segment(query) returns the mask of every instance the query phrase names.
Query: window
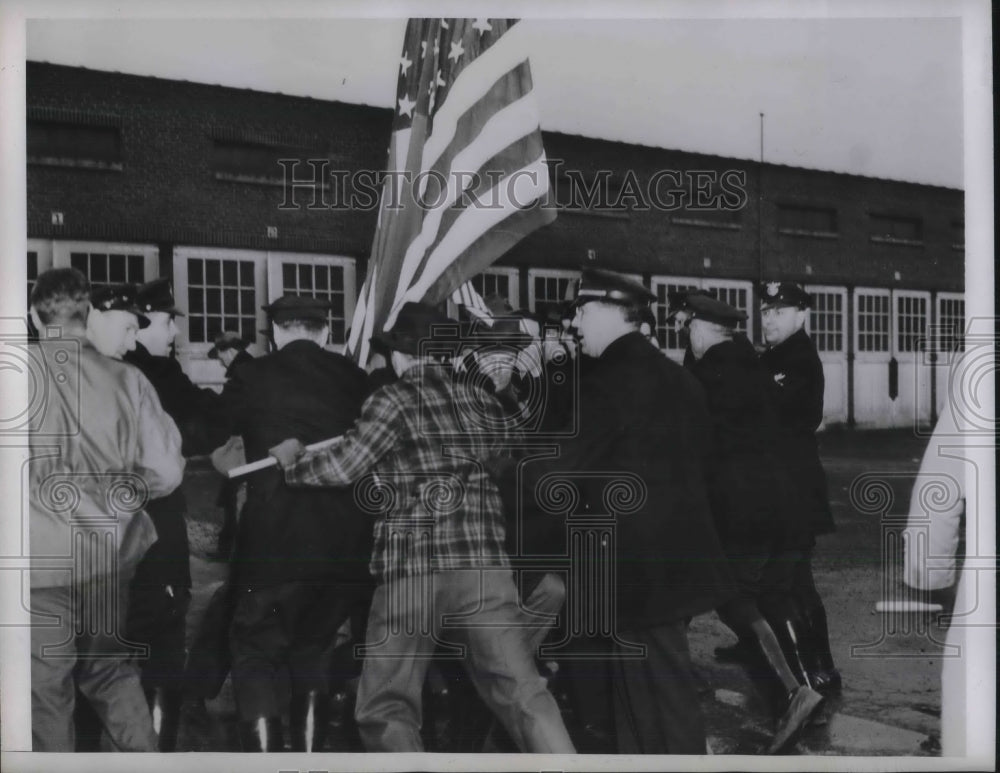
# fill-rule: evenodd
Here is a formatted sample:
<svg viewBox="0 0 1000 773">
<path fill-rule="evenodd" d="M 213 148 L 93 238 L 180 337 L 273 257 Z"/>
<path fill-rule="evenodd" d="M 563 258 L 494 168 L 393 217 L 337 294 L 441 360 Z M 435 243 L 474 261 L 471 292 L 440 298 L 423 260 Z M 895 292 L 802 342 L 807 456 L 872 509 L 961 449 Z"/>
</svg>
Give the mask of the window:
<svg viewBox="0 0 1000 773">
<path fill-rule="evenodd" d="M 922 222 L 920 218 L 877 214 L 871 214 L 870 219 L 870 238 L 872 242 L 905 245 L 923 245 Z"/>
<path fill-rule="evenodd" d="M 471 278 L 472 287 L 485 299 L 491 295 L 498 295 L 506 299 L 514 309 L 519 308 L 518 272 L 516 268 L 492 267 Z"/>
<path fill-rule="evenodd" d="M 719 208 L 720 209 L 698 209 L 684 210 L 679 214 L 672 216 L 671 221 L 675 224 L 684 226 L 732 230 L 739 230 L 742 226 L 742 212 L 739 210 Z"/>
<path fill-rule="evenodd" d="M 674 325 L 668 322 L 669 306 L 668 298 L 670 293 L 696 289 L 697 285 L 680 281 L 660 281 L 654 278 L 653 283 L 654 291 L 657 297 L 654 308 L 657 325 L 656 336 L 660 348 L 678 350 L 682 348 L 679 334 Z"/>
<path fill-rule="evenodd" d="M 890 333 L 889 294 L 877 294 L 859 291 L 857 295 L 857 324 L 858 352 L 889 352 Z"/>
<path fill-rule="evenodd" d="M 282 261 L 281 270 L 281 291 L 278 295 L 289 293 L 297 295 L 324 299 L 330 302 L 332 308 L 328 314 L 328 322 L 330 326 L 330 343 L 342 344 L 346 341 L 347 314 L 345 266 L 340 264 L 313 263 Z M 353 278 L 350 289 L 353 296 Z"/>
<path fill-rule="evenodd" d="M 938 299 L 938 351 L 947 352 L 964 350 L 965 301 L 963 296 L 939 294 Z"/>
<path fill-rule="evenodd" d="M 928 319 L 927 298 L 898 294 L 896 298 L 896 341 L 897 351 L 901 353 L 922 351 L 925 347 L 926 330 Z"/>
<path fill-rule="evenodd" d="M 808 331 L 819 352 L 844 352 L 844 336 L 845 296 L 843 290 L 828 290 L 806 287 L 813 299 L 813 305 L 808 318 Z"/>
<path fill-rule="evenodd" d="M 256 340 L 256 310 L 257 304 L 253 260 L 189 257 L 187 261 L 188 311 L 188 340 L 192 343 L 212 342 L 218 334 L 225 330 L 238 332 L 245 341 Z"/>
<path fill-rule="evenodd" d="M 795 205 L 777 205 L 777 231 L 782 234 L 821 237 L 835 237 L 838 233 L 837 211 L 833 208 L 799 206 Z"/>
<path fill-rule="evenodd" d="M 70 265 L 84 273 L 90 281 L 92 287 L 129 283 L 139 284 L 146 281 L 145 258 L 141 253 L 126 254 L 122 253 L 71 251 L 70 256 Z"/>
<path fill-rule="evenodd" d="M 574 297 L 575 284 L 579 277 L 579 272 L 559 270 L 529 269 L 529 306 L 532 311 L 541 314 L 546 314 L 552 311 L 559 312 L 563 305 Z"/>
<path fill-rule="evenodd" d="M 311 151 L 305 148 L 286 145 L 228 139 L 213 139 L 210 166 L 216 179 L 243 182 L 262 183 L 272 185 L 281 185 L 285 184 L 286 170 L 279 160 L 300 161 L 297 167 L 288 166 L 288 176 L 294 175 L 296 182 L 301 186 L 303 180 L 315 180 L 318 186 L 323 186 L 322 174 L 324 170 L 320 162 L 324 161 L 329 157 L 325 152 Z M 309 160 L 316 160 L 318 164 L 308 165 Z"/>
<path fill-rule="evenodd" d="M 117 126 L 89 125 L 57 121 L 35 120 L 29 119 L 27 123 L 27 159 L 29 164 L 68 166 L 99 169 L 121 169 L 121 129 Z"/>
</svg>

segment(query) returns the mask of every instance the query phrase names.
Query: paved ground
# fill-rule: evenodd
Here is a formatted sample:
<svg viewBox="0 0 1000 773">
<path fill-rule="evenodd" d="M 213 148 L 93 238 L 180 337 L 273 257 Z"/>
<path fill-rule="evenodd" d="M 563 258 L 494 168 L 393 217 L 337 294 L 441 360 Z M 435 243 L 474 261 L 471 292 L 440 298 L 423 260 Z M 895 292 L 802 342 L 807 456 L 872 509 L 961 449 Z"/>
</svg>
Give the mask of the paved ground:
<svg viewBox="0 0 1000 773">
<path fill-rule="evenodd" d="M 799 741 L 798 753 L 820 755 L 933 755 L 937 750 L 940 706 L 941 628 L 918 631 L 913 616 L 893 620 L 874 612 L 875 602 L 898 589 L 898 563 L 892 554 L 892 536 L 908 506 L 910 489 L 926 440 L 902 431 L 856 432 L 839 431 L 821 435 L 821 447 L 838 528 L 836 533 L 822 538 L 814 559 L 817 583 L 828 610 L 834 656 L 845 680 L 843 695 L 826 707 L 824 724 L 810 728 Z M 772 728 L 760 694 L 739 666 L 715 663 L 713 648 L 734 639 L 712 614 L 694 620 L 689 634 L 694 658 L 704 682 L 702 701 L 709 727 L 710 745 L 715 753 L 754 754 L 767 744 Z M 224 578 L 225 565 L 205 560 L 218 526 L 219 511 L 213 508 L 218 478 L 210 471 L 193 464 L 185 484 L 191 511 L 189 527 L 193 551 L 194 597 L 189 623 L 195 625 L 210 594 Z M 227 684 L 218 698 L 207 703 L 207 716 L 193 710 L 186 715 L 180 743 L 185 750 L 236 750 L 232 695 Z"/>
</svg>

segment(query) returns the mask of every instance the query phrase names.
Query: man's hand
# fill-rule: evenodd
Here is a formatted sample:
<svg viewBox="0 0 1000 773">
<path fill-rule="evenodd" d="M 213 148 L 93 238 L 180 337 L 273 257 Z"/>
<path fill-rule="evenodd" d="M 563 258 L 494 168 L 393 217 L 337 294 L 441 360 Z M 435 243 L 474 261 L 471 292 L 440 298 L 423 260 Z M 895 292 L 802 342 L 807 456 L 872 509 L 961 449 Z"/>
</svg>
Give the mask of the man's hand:
<svg viewBox="0 0 1000 773">
<path fill-rule="evenodd" d="M 286 468 L 294 464 L 306 451 L 305 447 L 298 439 L 292 438 L 284 441 L 268 450 L 269 455 L 275 458 L 282 469 Z"/>
</svg>

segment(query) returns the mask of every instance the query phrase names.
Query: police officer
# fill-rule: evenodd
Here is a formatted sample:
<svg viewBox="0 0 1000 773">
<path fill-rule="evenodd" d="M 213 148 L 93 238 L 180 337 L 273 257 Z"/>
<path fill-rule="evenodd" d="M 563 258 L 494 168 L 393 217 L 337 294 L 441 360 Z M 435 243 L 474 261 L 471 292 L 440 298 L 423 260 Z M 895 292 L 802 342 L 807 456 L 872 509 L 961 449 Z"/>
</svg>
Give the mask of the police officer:
<svg viewBox="0 0 1000 773">
<path fill-rule="evenodd" d="M 704 387 L 714 427 L 708 482 L 714 517 L 736 584 L 737 596 L 717 609 L 720 619 L 745 641 L 751 643 L 783 690 L 778 706 L 780 719 L 769 753 L 775 753 L 789 746 L 823 700 L 808 684 L 798 645 L 800 640 L 787 614 L 773 623 L 764 619 L 758 607 L 758 598 L 770 599 L 771 609 L 787 606 L 790 595 L 792 560 L 798 555 L 786 551 L 797 521 L 788 505 L 790 484 L 773 451 L 778 431 L 777 414 L 771 394 L 771 379 L 749 340 L 734 330 L 747 314 L 717 299 L 693 294 L 686 299 L 692 358 L 690 369 Z"/>
<path fill-rule="evenodd" d="M 330 656 L 338 629 L 359 605 L 367 610 L 371 589 L 368 571 L 372 534 L 370 519 L 357 510 L 350 489 L 291 488 L 274 468 L 255 473 L 248 481 L 247 501 L 238 528 L 232 567 L 236 596 L 230 629 L 231 671 L 244 751 L 280 751 L 283 747 L 282 716 L 289 713 L 292 749 L 299 752 L 321 749 L 329 713 Z M 366 391 L 367 374 L 346 357 L 323 349 L 329 337 L 327 301 L 287 294 L 265 308 L 270 318 L 276 351 L 237 367 L 223 392 L 234 433 L 242 436 L 248 462 L 264 458 L 270 448 L 292 434 L 311 444 L 341 435 L 354 424 Z"/>
<path fill-rule="evenodd" d="M 185 621 L 191 594 L 190 556 L 186 522 L 186 502 L 183 491 L 179 487 L 167 496 L 150 501 L 148 511 L 157 528 L 158 539 L 138 567 L 130 589 L 131 597 L 127 629 L 132 639 L 150 646 L 150 657 L 141 663 L 144 688 L 159 736 L 159 751 L 175 751 L 183 695 L 182 682 L 185 660 Z M 183 454 L 187 457 L 208 453 L 226 437 L 226 427 L 220 416 L 220 396 L 212 390 L 196 387 L 171 353 L 177 331 L 176 318 L 185 315 L 176 305 L 169 280 L 161 277 L 138 287 L 137 305 L 150 324 L 137 332 L 135 349 L 125 355 L 124 360 L 139 368 L 153 385 L 164 409 L 174 420 L 181 432 Z"/>
<path fill-rule="evenodd" d="M 223 524 L 218 536 L 216 551 L 209 555 L 212 558 L 225 559 L 229 557 L 235 537 L 237 525 L 238 494 L 241 483 L 226 479 L 222 482 L 215 504 L 223 508 Z M 216 337 L 213 345 L 207 354 L 208 359 L 217 359 L 225 369 L 225 376 L 227 381 L 231 378 L 236 369 L 244 363 L 252 361 L 253 357 L 246 351 L 247 343 L 236 331 L 224 331 Z"/>
<path fill-rule="evenodd" d="M 811 531 L 803 547 L 803 559 L 797 562 L 793 588 L 801 607 L 807 639 L 803 646 L 811 683 L 822 692 L 835 692 L 841 688 L 841 675 L 835 667 L 830 649 L 826 610 L 815 585 L 811 564 L 811 558 L 816 536 L 834 531 L 834 524 L 827 494 L 826 476 L 821 463 L 815 434 L 823 418 L 824 372 L 815 345 L 804 329 L 811 302 L 811 296 L 798 284 L 786 282 L 766 282 L 761 288 L 761 319 L 764 340 L 768 347 L 760 358 L 772 376 L 782 432 L 777 449 L 795 486 L 796 503 L 800 516 L 809 526 Z"/>
<path fill-rule="evenodd" d="M 725 559 L 713 524 L 705 483 L 711 424 L 702 391 L 695 378 L 660 353 L 638 330 L 642 312 L 655 297 L 640 283 L 608 270 L 584 270 L 577 292 L 574 321 L 582 354 L 591 360 L 580 380 L 579 432 L 561 442 L 559 458 L 531 461 L 522 466 L 522 493 L 525 508 L 566 528 L 563 519 L 547 514 L 537 498 L 539 482 L 551 474 L 571 476 L 580 493 L 576 514 L 608 513 L 604 489 L 614 478 L 641 489 L 629 513 L 616 518 L 613 547 L 617 584 L 612 590 L 615 611 L 612 649 L 603 658 L 611 688 L 619 753 L 706 753 L 706 738 L 686 635 L 686 618 L 716 608 L 732 594 Z M 505 488 L 517 483 L 512 471 L 498 471 Z M 627 657 L 635 645 L 645 645 L 646 658 Z M 574 604 L 571 586 L 567 609 Z"/>
</svg>

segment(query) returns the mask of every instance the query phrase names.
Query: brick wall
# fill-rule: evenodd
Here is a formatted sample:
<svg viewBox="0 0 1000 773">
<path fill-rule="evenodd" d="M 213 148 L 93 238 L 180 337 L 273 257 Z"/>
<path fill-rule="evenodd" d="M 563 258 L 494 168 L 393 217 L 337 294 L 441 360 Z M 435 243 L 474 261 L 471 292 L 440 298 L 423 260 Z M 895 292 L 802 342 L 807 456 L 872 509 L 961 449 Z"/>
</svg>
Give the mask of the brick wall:
<svg viewBox="0 0 1000 773">
<path fill-rule="evenodd" d="M 158 244 L 165 259 L 175 244 L 332 253 L 364 258 L 370 249 L 376 220 L 376 210 L 307 209 L 308 193 L 298 192 L 299 208 L 281 210 L 285 192 L 281 186 L 217 179 L 210 168 L 213 137 L 243 138 L 296 146 L 328 156 L 332 166 L 350 171 L 383 169 L 391 122 L 389 110 L 254 91 L 29 62 L 27 72 L 28 115 L 71 110 L 81 116 L 121 122 L 122 162 L 120 171 L 30 165 L 28 172 L 29 237 L 152 242 Z M 674 180 L 655 177 L 662 170 L 678 172 L 686 188 L 694 171 L 743 173 L 745 198 L 735 221 L 711 225 L 676 222 L 712 218 L 688 211 L 638 207 L 634 197 L 625 212 L 562 212 L 555 223 L 525 239 L 500 262 L 510 265 L 579 268 L 593 249 L 593 264 L 642 273 L 756 279 L 761 268 L 758 247 L 759 199 L 764 199 L 760 224 L 764 277 L 782 276 L 817 283 L 952 290 L 963 289 L 964 251 L 954 248 L 953 221 L 962 221 L 963 193 L 957 190 L 773 165 L 672 151 L 561 134 L 545 133 L 547 158 L 563 162 L 560 169 L 591 185 L 606 169 L 609 205 L 630 181 L 648 198 L 651 180 L 661 179 L 661 202 L 667 199 Z M 777 231 L 777 206 L 782 203 L 835 207 L 838 215 L 838 236 L 828 238 L 782 234 Z M 874 212 L 921 217 L 924 243 L 917 246 L 871 242 L 869 215 Z M 64 225 L 52 226 L 51 211 L 64 212 Z M 268 238 L 265 227 L 276 226 L 278 238 Z"/>
</svg>

